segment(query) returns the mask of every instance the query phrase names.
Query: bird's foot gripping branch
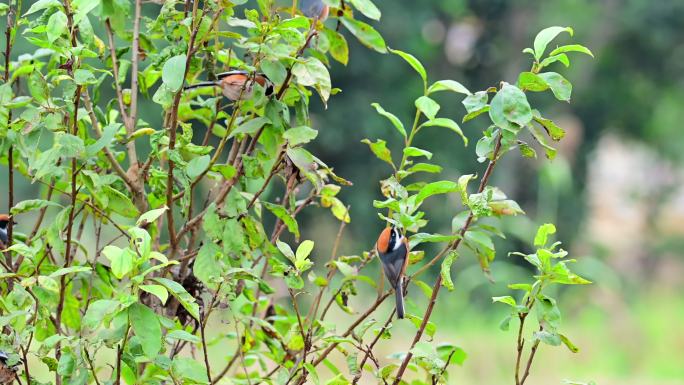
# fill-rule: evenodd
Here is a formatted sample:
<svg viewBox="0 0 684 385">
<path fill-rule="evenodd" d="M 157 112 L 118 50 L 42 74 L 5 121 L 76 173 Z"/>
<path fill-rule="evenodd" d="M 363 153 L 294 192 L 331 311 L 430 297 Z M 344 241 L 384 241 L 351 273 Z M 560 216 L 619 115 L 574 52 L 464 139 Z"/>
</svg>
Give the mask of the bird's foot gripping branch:
<svg viewBox="0 0 684 385">
<path fill-rule="evenodd" d="M 431 319 L 441 287 L 452 290 L 451 265 L 465 247 L 473 251 L 485 273 L 496 253 L 491 238 L 501 234 L 486 218 L 522 214 L 520 207 L 489 183 L 499 159 L 516 148 L 525 156 L 535 156 L 535 149 L 523 140 L 533 137 L 549 159 L 556 155 L 552 143 L 561 139 L 564 131 L 531 107 L 524 92 L 551 92 L 558 100 L 569 101 L 571 86 L 560 74 L 548 71 L 548 65 L 569 64 L 568 52 L 590 52 L 579 45 L 558 46 L 545 56 L 549 42 L 569 28 L 552 27 L 541 32 L 534 41 L 532 69 L 514 81 L 473 93 L 455 80 L 429 81 L 423 65 L 410 54 L 387 48 L 381 35 L 360 17 L 379 20 L 381 11 L 369 0 L 302 0 L 286 6 L 274 1 L 167 1 L 163 2 L 67 0 L 26 2 L 14 0 L 0 10 L 7 18 L 4 81 L 0 88 L 0 158 L 10 171 L 7 185 L 9 212 L 0 226 L 2 237 L 0 321 L 1 364 L 25 384 L 250 384 L 356 383 L 365 376 L 386 384 L 406 382 L 407 368 L 416 369 L 411 383 L 446 383 L 449 364 L 463 362 L 465 352 L 451 344 L 432 345 L 422 335 L 434 336 L 438 326 Z M 376 103 L 372 106 L 391 123 L 405 145 L 391 150 L 384 140 L 365 141 L 379 159 L 391 165 L 392 175 L 381 183 L 384 200 L 374 204 L 383 211 L 378 244 L 369 251 L 341 257 L 338 248 L 351 214 L 337 194 L 349 183 L 305 147 L 319 135 L 309 116 L 309 100 L 316 93 L 325 105 L 335 93 L 328 70 L 331 60 L 348 63 L 347 37 L 353 37 L 374 51 L 400 55 L 418 74 L 424 85 L 410 127 Z M 537 283 L 513 287 L 525 290 L 524 298 L 502 297 L 498 300 L 512 306 L 511 318 L 523 321 L 534 311 L 540 326 L 530 343 L 519 336 L 516 385 L 524 383 L 540 342 L 573 344 L 558 330 L 558 304 L 543 290 L 553 283 L 587 283 L 568 271 L 559 251 L 544 238 L 535 254 L 524 257 L 540 270 Z M 417 146 L 413 139 L 432 129 L 447 128 L 468 142 L 457 121 L 440 115 L 435 92 L 461 93 L 467 113 L 462 121 L 491 119 L 474 149 L 485 170 L 453 180 L 438 180 L 443 167 L 430 162 L 431 151 Z M 300 212 L 319 206 L 341 221 L 339 232 L 327 259 L 302 230 Z M 454 214 L 452 231 L 446 234 L 430 233 L 423 202 L 445 193 L 459 197 L 464 210 Z M 374 348 L 390 339 L 396 312 L 382 303 L 390 296 L 397 297 L 397 315 L 416 326 L 415 336 L 397 358 L 380 357 Z M 14 181 L 41 188 L 18 203 L 14 199 Z M 403 307 L 403 290 L 424 292 L 428 302 Z M 383 259 L 391 289 L 367 275 Z M 428 242 L 443 245 L 441 252 L 427 257 L 421 246 Z M 430 286 L 427 270 L 438 263 L 442 268 Z M 17 43 L 30 47 L 27 54 L 13 55 Z M 376 288 L 375 301 L 356 298 Z"/>
</svg>

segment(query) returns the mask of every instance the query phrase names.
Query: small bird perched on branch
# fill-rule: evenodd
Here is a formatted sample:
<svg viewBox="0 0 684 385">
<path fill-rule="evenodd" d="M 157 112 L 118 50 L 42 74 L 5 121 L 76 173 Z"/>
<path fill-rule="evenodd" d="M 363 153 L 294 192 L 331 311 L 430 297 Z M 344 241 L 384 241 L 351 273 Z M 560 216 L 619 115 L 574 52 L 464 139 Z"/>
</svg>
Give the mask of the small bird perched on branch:
<svg viewBox="0 0 684 385">
<path fill-rule="evenodd" d="M 274 88 L 273 84 L 264 73 L 259 73 L 254 74 L 243 70 L 233 70 L 223 73 L 217 74 L 217 80 L 202 82 L 184 87 L 185 90 L 202 87 L 221 87 L 223 95 L 232 101 L 250 99 L 253 94 L 254 81 L 264 88 L 266 97 L 273 94 Z"/>
<path fill-rule="evenodd" d="M 409 245 L 407 240 L 397 228 L 393 226 L 384 229 L 381 233 L 376 244 L 376 248 L 384 269 L 384 271 L 391 285 L 395 291 L 397 316 L 400 320 L 404 318 L 404 311 L 403 284 L 405 271 L 409 260 Z"/>
<path fill-rule="evenodd" d="M 12 222 L 11 216 L 4 214 L 0 214 L 0 245 L 0 249 L 3 249 L 9 246 L 8 231 L 8 227 L 11 220 Z"/>
</svg>

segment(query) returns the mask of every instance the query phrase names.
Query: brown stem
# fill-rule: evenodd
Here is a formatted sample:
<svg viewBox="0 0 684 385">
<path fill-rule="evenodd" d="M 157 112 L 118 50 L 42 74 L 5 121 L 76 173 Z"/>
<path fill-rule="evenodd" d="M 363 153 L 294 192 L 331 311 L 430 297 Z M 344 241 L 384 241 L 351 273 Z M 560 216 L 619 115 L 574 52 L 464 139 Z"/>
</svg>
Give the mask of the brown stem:
<svg viewBox="0 0 684 385">
<path fill-rule="evenodd" d="M 200 332 L 202 344 L 203 355 L 205 366 L 207 377 L 210 381 L 210 385 L 214 383 L 211 380 L 211 371 L 208 356 L 206 337 L 205 338 L 206 318 L 201 312 L 200 328 Z"/>
<path fill-rule="evenodd" d="M 526 365 L 525 371 L 522 378 L 519 385 L 523 385 L 528 377 L 530 373 L 531 365 L 536 353 L 540 343 L 540 340 L 537 340 L 533 345 L 527 362 Z M 540 326 L 540 332 L 544 328 Z"/>
<path fill-rule="evenodd" d="M 96 385 L 101 385 L 97 377 L 95 369 L 92 361 L 88 352 L 87 348 L 84 348 L 84 355 L 91 371 L 93 376 L 94 382 L 95 380 Z"/>
<path fill-rule="evenodd" d="M 126 130 L 127 136 L 130 136 L 133 132 L 133 127 L 130 127 L 130 122 L 124 101 L 122 89 L 120 83 L 120 78 L 118 62 L 114 39 L 114 35 L 109 18 L 105 19 L 105 28 L 108 38 L 111 61 L 112 61 L 112 69 L 114 80 L 114 84 L 118 102 L 120 111 Z"/>
</svg>

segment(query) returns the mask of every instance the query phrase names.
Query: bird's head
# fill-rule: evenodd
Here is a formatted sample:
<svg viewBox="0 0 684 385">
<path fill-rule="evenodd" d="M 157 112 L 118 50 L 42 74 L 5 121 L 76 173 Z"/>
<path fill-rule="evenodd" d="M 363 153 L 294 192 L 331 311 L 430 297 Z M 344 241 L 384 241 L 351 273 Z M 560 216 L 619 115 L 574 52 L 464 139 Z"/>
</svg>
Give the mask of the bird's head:
<svg viewBox="0 0 684 385">
<path fill-rule="evenodd" d="M 402 234 L 395 226 L 391 226 L 385 228 L 381 233 L 379 237 L 377 242 L 377 246 L 378 252 L 383 253 L 387 253 L 398 249 L 401 245 L 404 239 Z"/>
</svg>

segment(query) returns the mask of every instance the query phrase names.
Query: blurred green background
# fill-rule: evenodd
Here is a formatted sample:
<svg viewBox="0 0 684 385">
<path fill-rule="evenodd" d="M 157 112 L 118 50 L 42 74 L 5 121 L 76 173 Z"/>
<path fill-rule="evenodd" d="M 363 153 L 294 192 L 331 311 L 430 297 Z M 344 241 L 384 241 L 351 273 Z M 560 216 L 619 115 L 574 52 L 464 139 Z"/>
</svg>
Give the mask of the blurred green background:
<svg viewBox="0 0 684 385">
<path fill-rule="evenodd" d="M 470 0 L 375 1 L 383 14 L 381 22 L 371 24 L 381 32 L 389 46 L 414 54 L 427 68 L 430 80 L 455 79 L 474 91 L 497 85 L 502 79 L 514 84 L 517 73 L 530 68 L 529 55 L 521 53 L 540 29 L 557 24 L 575 28 L 573 41 L 588 46 L 597 58 L 573 54 L 571 69 L 554 67 L 574 84 L 572 104 L 558 104 L 549 93 L 530 96 L 532 103 L 568 132 L 554 161 L 522 159 L 513 152 L 497 167 L 491 182 L 521 204 L 528 216 L 504 219 L 500 224 L 509 237 L 497 241 L 497 261 L 492 265 L 493 284 L 482 273 L 474 257 L 465 252 L 452 270 L 457 290 L 441 293 L 433 320 L 441 326 L 434 340 L 455 343 L 469 354 L 463 366 L 451 369 L 451 384 L 512 384 L 515 353 L 515 332 L 498 330 L 506 308 L 491 303 L 491 297 L 509 294 L 505 283 L 524 281 L 531 273 L 518 257 L 506 257 L 509 251 L 529 252 L 535 228 L 546 221 L 558 224 L 558 238 L 578 261 L 574 270 L 596 283 L 587 287 L 568 287 L 558 292 L 564 331 L 581 349 L 577 355 L 562 347 L 541 346 L 528 383 L 532 385 L 559 384 L 565 379 L 596 382 L 600 385 L 684 385 L 684 252 L 684 174 L 680 166 L 684 159 L 682 125 L 684 118 L 684 1 L 614 0 Z M 327 111 L 316 99 L 312 111 L 313 126 L 321 133 L 310 149 L 354 185 L 343 190 L 339 196 L 351 207 L 352 222 L 345 231 L 340 252 L 352 255 L 371 248 L 383 224 L 371 202 L 381 198 L 378 182 L 389 175 L 390 169 L 372 155 L 361 139 L 387 138 L 391 149 L 398 149 L 400 139 L 390 124 L 369 105 L 377 101 L 408 124 L 414 113 L 413 101 L 421 91 L 420 79 L 401 58 L 368 50 L 347 34 L 351 47 L 349 66 L 332 63 L 333 86 L 343 90 L 330 101 Z M 447 130 L 424 131 L 417 141 L 417 146 L 430 149 L 450 179 L 469 173 L 482 173 L 485 166 L 476 162 L 474 145 L 483 127 L 477 120 L 462 125 L 472 144 L 464 149 L 461 139 Z M 303 237 L 315 240 L 321 261 L 327 259 L 340 223 L 315 208 L 302 212 Z M 452 216 L 461 209 L 456 196 L 428 200 L 429 232 L 449 233 Z M 397 322 L 390 343 L 380 344 L 378 358 L 407 349 L 415 329 L 408 321 Z M 464 113 L 459 95 L 443 93 L 436 96 L 442 106 L 440 115 L 460 121 Z M 409 313 L 422 313 L 426 302 L 419 290 L 412 288 L 407 306 Z M 155 104 L 141 106 L 141 118 L 158 127 L 161 119 Z M 18 186 L 20 199 L 37 198 L 39 186 L 20 180 Z M 34 49 L 19 37 L 16 55 Z M 351 303 L 359 311 L 369 301 L 356 298 Z M 225 349 L 212 347 L 220 363 Z M 390 303 L 383 305 L 379 318 L 390 310 Z M 0 175 L 4 187 L 7 169 L 3 166 Z M 433 282 L 437 268 L 423 280 Z M 557 44 L 571 42 L 563 34 Z"/>
</svg>

